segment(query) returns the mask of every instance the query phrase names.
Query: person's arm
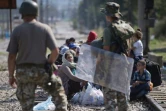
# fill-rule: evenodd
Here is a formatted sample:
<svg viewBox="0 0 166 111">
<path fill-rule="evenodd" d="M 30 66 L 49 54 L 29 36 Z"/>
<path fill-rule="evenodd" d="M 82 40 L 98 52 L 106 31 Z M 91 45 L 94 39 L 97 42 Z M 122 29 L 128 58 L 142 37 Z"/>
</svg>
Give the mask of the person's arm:
<svg viewBox="0 0 166 111">
<path fill-rule="evenodd" d="M 140 85 L 141 84 L 142 84 L 150 82 L 151 81 L 138 81 Z"/>
<path fill-rule="evenodd" d="M 18 47 L 19 47 L 18 43 L 18 39 L 17 32 L 18 31 L 17 28 L 15 28 L 12 33 L 11 36 L 10 41 L 7 48 L 7 52 L 9 52 L 8 59 L 8 65 L 9 79 L 9 84 L 13 87 L 15 87 L 16 84 L 14 83 L 16 82 L 14 76 L 15 67 L 16 63 L 16 58 L 18 51 Z"/>
<path fill-rule="evenodd" d="M 46 37 L 47 35 L 46 40 L 46 45 L 51 51 L 50 57 L 48 59 L 48 63 L 54 63 L 58 57 L 59 53 L 59 48 L 57 47 L 57 43 L 54 35 L 50 27 L 48 25 L 46 32 Z"/>
<path fill-rule="evenodd" d="M 106 28 L 103 33 L 103 49 L 109 51 L 110 51 L 111 41 L 111 32 L 109 28 Z"/>
<path fill-rule="evenodd" d="M 134 75 L 132 82 L 132 87 L 135 87 L 136 86 L 137 76 L 137 72 L 135 72 Z"/>
<path fill-rule="evenodd" d="M 13 54 L 9 53 L 8 58 L 8 64 L 9 78 L 9 83 L 12 87 L 16 87 L 14 85 L 15 81 L 14 74 L 15 66 L 16 58 L 16 54 Z"/>
<path fill-rule="evenodd" d="M 131 50 L 135 50 L 137 48 L 133 46 L 131 49 Z"/>
<path fill-rule="evenodd" d="M 103 46 L 103 49 L 109 51 L 110 51 L 110 46 Z"/>
<path fill-rule="evenodd" d="M 50 63 L 54 63 L 58 57 L 59 53 L 59 49 L 57 48 L 56 48 L 52 50 L 50 56 L 49 55 L 48 62 Z"/>
<path fill-rule="evenodd" d="M 135 42 L 132 47 L 131 49 L 134 50 L 138 47 L 138 42 Z"/>
<path fill-rule="evenodd" d="M 62 67 L 62 72 L 66 74 L 67 77 L 68 75 L 69 79 L 70 79 L 77 82 L 84 82 L 84 80 L 80 79 L 73 75 L 73 74 L 68 66 L 62 66 L 61 69 Z"/>
</svg>

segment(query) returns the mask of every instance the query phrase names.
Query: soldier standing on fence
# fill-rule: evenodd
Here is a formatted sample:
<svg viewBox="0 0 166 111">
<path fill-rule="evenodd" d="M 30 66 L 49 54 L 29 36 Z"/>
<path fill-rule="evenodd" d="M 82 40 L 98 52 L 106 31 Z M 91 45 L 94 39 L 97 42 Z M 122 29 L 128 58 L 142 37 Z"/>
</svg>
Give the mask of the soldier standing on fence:
<svg viewBox="0 0 166 111">
<path fill-rule="evenodd" d="M 22 18 L 24 22 L 22 24 L 15 28 L 11 36 L 10 42 L 8 46 L 7 50 L 9 53 L 8 59 L 9 79 L 9 83 L 12 87 L 16 82 L 17 88 L 16 95 L 22 107 L 22 111 L 33 111 L 33 107 L 35 98 L 35 90 L 38 84 L 41 87 L 45 90 L 52 95 L 53 99 L 54 99 L 56 108 L 55 111 L 67 111 L 67 101 L 63 86 L 62 85 L 61 79 L 57 76 L 51 76 L 47 73 L 48 69 L 46 70 L 50 66 L 54 63 L 59 53 L 55 38 L 52 31 L 50 27 L 37 21 L 36 20 L 37 15 L 38 11 L 38 6 L 36 2 L 30 1 L 26 1 L 21 4 L 19 11 L 22 16 Z M 46 58 L 46 51 L 47 47 L 51 50 L 51 54 L 48 60 Z M 14 71 L 16 67 L 16 74 L 14 78 Z"/>
</svg>

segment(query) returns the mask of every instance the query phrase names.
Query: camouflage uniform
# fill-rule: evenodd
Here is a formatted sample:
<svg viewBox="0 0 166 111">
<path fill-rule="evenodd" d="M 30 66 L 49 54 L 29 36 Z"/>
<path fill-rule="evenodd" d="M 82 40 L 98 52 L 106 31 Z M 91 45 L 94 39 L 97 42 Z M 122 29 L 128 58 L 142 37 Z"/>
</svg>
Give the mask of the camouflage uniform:
<svg viewBox="0 0 166 111">
<path fill-rule="evenodd" d="M 116 107 L 117 106 L 118 106 L 118 110 L 121 111 L 127 111 L 128 106 L 127 101 L 126 95 L 124 93 L 118 92 L 114 90 L 107 88 L 103 88 L 103 92 L 104 98 L 105 107 L 106 111 L 115 111 Z M 117 103 L 116 101 L 117 99 Z"/>
<path fill-rule="evenodd" d="M 50 27 L 45 24 L 39 22 L 35 19 L 37 16 L 38 10 L 38 6 L 36 2 L 32 1 L 24 1 L 21 5 L 19 11 L 24 21 L 21 25 L 18 26 L 13 30 L 7 50 L 9 53 L 9 55 L 13 54 L 16 58 L 16 76 L 15 74 L 16 79 L 17 87 L 16 95 L 22 107 L 22 111 L 33 111 L 34 102 L 35 98 L 35 90 L 37 86 L 38 85 L 48 92 L 53 98 L 56 107 L 55 111 L 67 111 L 67 104 L 68 104 L 66 95 L 65 94 L 61 79 L 57 76 L 53 75 L 50 77 L 48 73 L 46 73 L 46 64 L 48 60 L 47 61 L 46 54 L 46 49 L 48 48 L 52 51 L 56 51 L 58 54 L 58 50 L 56 40 L 52 31 Z M 26 18 L 23 17 L 30 17 L 29 21 L 28 22 Z M 51 82 L 51 85 L 48 85 L 49 82 Z"/>
<path fill-rule="evenodd" d="M 115 111 L 116 107 L 117 106 L 118 106 L 118 110 L 121 111 L 127 111 L 128 108 L 127 99 L 126 95 L 120 92 L 118 92 L 114 90 L 104 87 L 103 90 L 105 106 L 106 111 Z M 120 18 L 122 16 L 120 12 L 119 11 L 119 6 L 120 8 L 119 4 L 112 2 L 107 2 L 106 5 L 106 7 L 101 9 L 101 13 L 102 11 L 105 15 L 113 17 Z M 106 27 L 103 33 L 103 46 L 110 46 L 111 50 L 109 51 L 112 51 L 114 47 L 111 46 L 113 41 L 114 36 L 110 27 L 111 27 L 111 23 L 108 27 Z M 107 63 L 104 64 L 107 65 Z M 115 22 L 117 21 L 112 21 Z"/>
<path fill-rule="evenodd" d="M 53 101 L 55 101 L 56 110 L 54 111 L 67 111 L 66 107 L 67 105 L 67 101 L 66 96 L 64 92 L 64 87 L 63 89 L 62 83 L 60 77 L 53 75 L 52 74 L 52 79 L 53 85 L 52 83 L 54 89 L 49 89 L 47 85 L 49 80 L 49 75 L 46 73 L 44 68 L 43 67 L 35 66 L 31 65 L 33 66 L 24 65 L 26 66 L 20 65 L 22 66 L 17 66 L 16 70 L 16 74 L 17 88 L 16 95 L 21 104 L 22 108 L 23 111 L 33 111 L 34 102 L 35 98 L 35 90 L 37 86 L 38 85 L 44 89 L 46 91 L 53 97 Z"/>
</svg>

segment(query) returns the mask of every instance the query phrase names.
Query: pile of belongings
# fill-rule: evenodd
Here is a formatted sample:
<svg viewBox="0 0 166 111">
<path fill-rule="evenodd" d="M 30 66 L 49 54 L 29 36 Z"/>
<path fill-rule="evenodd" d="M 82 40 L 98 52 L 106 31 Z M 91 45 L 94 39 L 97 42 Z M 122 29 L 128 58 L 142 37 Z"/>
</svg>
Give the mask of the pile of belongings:
<svg viewBox="0 0 166 111">
<path fill-rule="evenodd" d="M 102 91 L 99 89 L 94 88 L 96 87 L 92 87 L 92 86 L 89 82 L 86 91 L 85 89 L 82 91 L 75 94 L 71 100 L 71 102 L 76 103 L 78 103 L 82 105 L 89 105 L 100 106 L 104 104 L 104 100 Z"/>
</svg>

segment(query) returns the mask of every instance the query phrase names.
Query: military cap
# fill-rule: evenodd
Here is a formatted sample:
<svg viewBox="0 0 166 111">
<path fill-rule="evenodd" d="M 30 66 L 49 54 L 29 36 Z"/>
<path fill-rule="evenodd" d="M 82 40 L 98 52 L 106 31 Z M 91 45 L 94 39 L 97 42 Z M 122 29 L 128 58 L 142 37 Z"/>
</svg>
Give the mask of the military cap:
<svg viewBox="0 0 166 111">
<path fill-rule="evenodd" d="M 36 2 L 32 1 L 24 1 L 21 5 L 20 10 L 19 8 L 19 13 L 23 15 L 36 15 L 37 17 L 38 13 L 38 4 Z"/>
<path fill-rule="evenodd" d="M 120 5 L 114 2 L 107 2 L 105 6 L 105 8 L 101 8 L 101 12 L 108 16 L 120 18 L 122 17 L 122 15 L 119 10 L 120 9 Z"/>
</svg>

